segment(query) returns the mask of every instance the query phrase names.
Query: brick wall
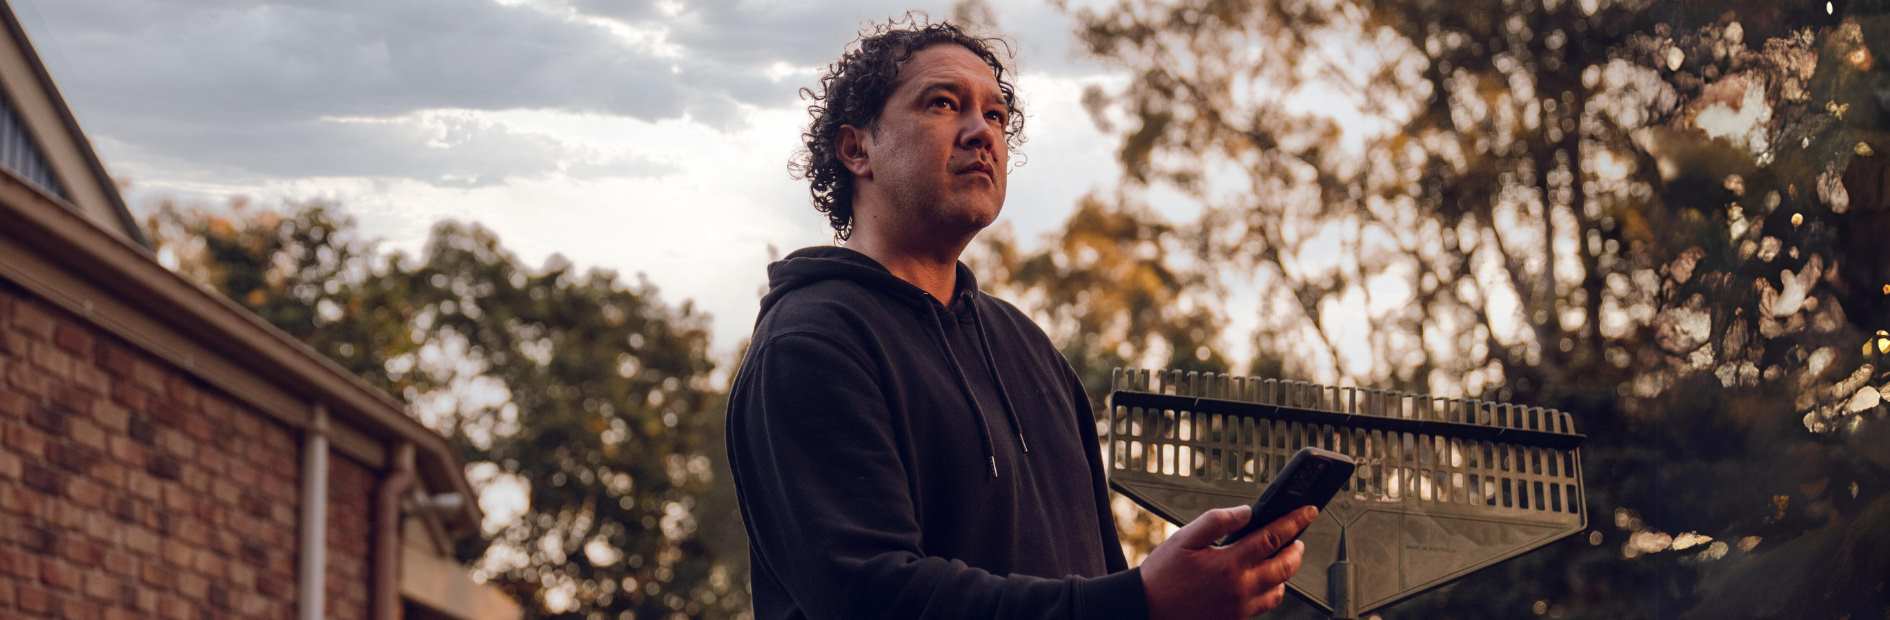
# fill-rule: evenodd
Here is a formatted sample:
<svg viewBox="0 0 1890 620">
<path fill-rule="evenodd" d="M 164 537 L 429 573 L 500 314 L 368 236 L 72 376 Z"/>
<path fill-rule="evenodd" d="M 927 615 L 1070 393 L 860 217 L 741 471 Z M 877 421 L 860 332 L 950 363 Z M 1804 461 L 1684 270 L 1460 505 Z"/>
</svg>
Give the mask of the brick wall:
<svg viewBox="0 0 1890 620">
<path fill-rule="evenodd" d="M 131 618 L 292 617 L 295 609 L 299 439 L 296 433 L 151 356 L 6 281 L 0 279 L 0 617 Z M 331 458 L 330 613 L 338 619 L 366 616 L 368 514 L 374 473 L 336 455 Z"/>
<path fill-rule="evenodd" d="M 363 620 L 368 617 L 369 584 L 371 583 L 370 552 L 373 494 L 376 478 L 368 469 L 350 460 L 331 453 L 330 463 L 327 544 L 325 616 L 332 620 Z"/>
</svg>

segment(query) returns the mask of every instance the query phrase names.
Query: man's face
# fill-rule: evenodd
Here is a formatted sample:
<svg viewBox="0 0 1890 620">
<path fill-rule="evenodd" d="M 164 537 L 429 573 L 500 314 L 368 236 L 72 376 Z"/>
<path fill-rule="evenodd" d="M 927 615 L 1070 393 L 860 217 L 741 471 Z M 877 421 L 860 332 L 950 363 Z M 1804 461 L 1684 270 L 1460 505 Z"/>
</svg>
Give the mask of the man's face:
<svg viewBox="0 0 1890 620">
<path fill-rule="evenodd" d="M 991 68 L 972 52 L 957 44 L 937 44 L 916 52 L 901 67 L 894 93 L 889 97 L 874 129 L 863 136 L 870 179 L 859 179 L 879 186 L 891 209 L 905 212 L 884 214 L 912 225 L 978 230 L 995 221 L 1005 198 L 1008 152 L 1004 131 L 1011 114 Z"/>
</svg>

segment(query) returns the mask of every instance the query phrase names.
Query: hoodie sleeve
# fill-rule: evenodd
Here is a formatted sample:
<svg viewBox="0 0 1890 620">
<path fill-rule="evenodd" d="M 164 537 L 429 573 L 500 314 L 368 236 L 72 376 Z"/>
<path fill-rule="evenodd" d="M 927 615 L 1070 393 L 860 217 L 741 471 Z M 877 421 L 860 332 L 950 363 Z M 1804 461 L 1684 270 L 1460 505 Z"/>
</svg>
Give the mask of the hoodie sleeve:
<svg viewBox="0 0 1890 620">
<path fill-rule="evenodd" d="M 1094 483 L 1094 495 L 1097 507 L 1100 534 L 1103 540 L 1105 562 L 1109 571 L 1119 571 L 1125 569 L 1127 564 L 1110 504 L 1106 469 L 1103 459 L 1104 448 L 1097 430 L 1099 422 L 1094 412 L 1098 410 L 1090 400 L 1080 379 L 1067 361 L 1063 360 L 1062 369 L 1072 394 L 1071 398 L 1081 409 L 1078 422 L 1084 439 L 1085 452 L 1091 471 L 1095 473 Z"/>
<path fill-rule="evenodd" d="M 758 344 L 731 393 L 729 451 L 745 522 L 757 560 L 766 564 L 798 605 L 812 618 L 900 617 L 959 618 L 1122 618 L 1127 610 L 1146 609 L 1139 570 L 1124 570 L 1096 579 L 996 575 L 955 560 L 926 555 L 900 451 L 876 377 L 860 357 L 821 336 L 807 333 L 778 334 Z"/>
</svg>

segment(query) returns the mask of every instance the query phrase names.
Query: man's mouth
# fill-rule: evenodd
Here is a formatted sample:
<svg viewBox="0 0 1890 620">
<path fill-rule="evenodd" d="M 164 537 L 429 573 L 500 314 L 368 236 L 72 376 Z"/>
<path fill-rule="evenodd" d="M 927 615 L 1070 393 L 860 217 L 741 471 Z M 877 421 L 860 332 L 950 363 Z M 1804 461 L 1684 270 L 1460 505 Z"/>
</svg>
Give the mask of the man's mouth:
<svg viewBox="0 0 1890 620">
<path fill-rule="evenodd" d="M 977 173 L 981 174 L 994 181 L 995 176 L 990 166 L 982 163 L 975 163 L 960 169 L 959 174 Z"/>
</svg>

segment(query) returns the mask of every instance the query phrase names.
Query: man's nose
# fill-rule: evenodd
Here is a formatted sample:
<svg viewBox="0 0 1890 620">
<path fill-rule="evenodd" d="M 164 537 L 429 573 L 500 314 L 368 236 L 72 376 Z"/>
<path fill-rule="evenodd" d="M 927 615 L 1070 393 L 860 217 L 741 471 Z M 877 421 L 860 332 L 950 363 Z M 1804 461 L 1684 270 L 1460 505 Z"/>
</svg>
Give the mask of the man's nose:
<svg viewBox="0 0 1890 620">
<path fill-rule="evenodd" d="M 996 142 L 998 129 L 995 124 L 983 118 L 984 112 L 980 111 L 963 115 L 962 126 L 960 136 L 960 142 L 968 148 L 976 149 L 992 147 Z"/>
</svg>

